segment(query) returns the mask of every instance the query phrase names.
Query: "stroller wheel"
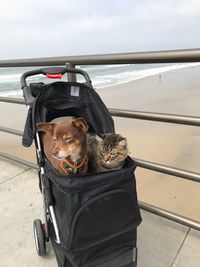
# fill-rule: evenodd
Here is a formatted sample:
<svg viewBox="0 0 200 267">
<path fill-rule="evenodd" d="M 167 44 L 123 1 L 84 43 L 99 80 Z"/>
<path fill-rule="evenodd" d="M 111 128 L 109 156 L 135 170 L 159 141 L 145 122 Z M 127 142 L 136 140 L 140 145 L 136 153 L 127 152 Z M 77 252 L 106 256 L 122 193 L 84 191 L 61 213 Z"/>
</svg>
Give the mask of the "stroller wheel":
<svg viewBox="0 0 200 267">
<path fill-rule="evenodd" d="M 33 224 L 33 228 L 34 236 L 35 240 L 36 250 L 39 256 L 44 256 L 46 253 L 46 248 L 45 237 L 45 233 L 42 227 L 42 225 L 41 220 L 37 219 L 38 220 L 34 220 Z"/>
</svg>

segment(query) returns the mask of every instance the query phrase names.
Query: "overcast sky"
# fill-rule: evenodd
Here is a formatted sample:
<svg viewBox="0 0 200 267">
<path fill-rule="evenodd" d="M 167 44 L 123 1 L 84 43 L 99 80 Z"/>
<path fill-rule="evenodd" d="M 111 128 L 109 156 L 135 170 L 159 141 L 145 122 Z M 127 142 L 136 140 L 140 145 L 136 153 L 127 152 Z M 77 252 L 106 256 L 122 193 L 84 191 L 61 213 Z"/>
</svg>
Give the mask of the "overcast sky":
<svg viewBox="0 0 200 267">
<path fill-rule="evenodd" d="M 3 1 L 0 10 L 0 59 L 43 57 L 76 55 L 146 51 L 179 49 L 200 48 L 200 0 L 90 0 L 7 0 Z"/>
</svg>

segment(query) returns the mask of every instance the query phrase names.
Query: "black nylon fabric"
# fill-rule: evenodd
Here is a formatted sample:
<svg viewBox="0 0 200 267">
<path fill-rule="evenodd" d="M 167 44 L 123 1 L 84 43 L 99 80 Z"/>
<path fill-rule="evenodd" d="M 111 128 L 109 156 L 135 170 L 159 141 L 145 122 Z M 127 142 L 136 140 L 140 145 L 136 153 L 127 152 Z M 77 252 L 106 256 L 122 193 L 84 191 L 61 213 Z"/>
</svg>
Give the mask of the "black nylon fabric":
<svg viewBox="0 0 200 267">
<path fill-rule="evenodd" d="M 108 242 L 102 244 L 91 249 L 87 250 L 77 253 L 73 253 L 73 255 L 65 250 L 62 246 L 57 244 L 55 241 L 55 237 L 53 231 L 52 225 L 50 222 L 51 235 L 51 239 L 52 243 L 55 253 L 57 262 L 59 267 L 119 267 L 126 267 L 128 266 L 133 267 L 137 267 L 137 250 L 136 246 L 137 234 L 137 229 L 134 230 L 125 234 L 119 238 L 114 238 Z M 129 259 L 123 257 L 128 253 L 129 255 Z"/>
<path fill-rule="evenodd" d="M 114 132 L 114 125 L 113 120 L 107 108 L 104 104 L 99 96 L 94 89 L 84 84 L 67 82 L 56 82 L 49 84 L 45 85 L 30 107 L 27 117 L 23 135 L 22 144 L 28 148 L 32 143 L 36 132 L 36 122 L 47 122 L 57 117 L 68 116 L 83 117 L 87 121 L 90 126 L 90 132 L 103 133 Z M 71 95 L 71 91 L 73 87 L 79 88 L 79 95 L 75 96 Z"/>
<path fill-rule="evenodd" d="M 124 168 L 120 170 L 95 174 L 78 176 L 63 176 L 58 174 L 47 161 L 45 165 L 45 177 L 50 180 L 51 186 L 51 190 L 54 201 L 55 212 L 60 233 L 61 245 L 54 244 L 55 248 L 63 252 L 62 257 L 58 252 L 59 261 L 63 263 L 57 266 L 64 266 L 65 261 L 76 267 L 91 266 L 95 266 L 102 263 L 105 259 L 109 260 L 118 256 L 127 250 L 136 246 L 136 227 L 142 222 L 138 205 L 134 171 L 136 167 L 135 162 L 128 157 Z M 50 236 L 54 236 L 53 232 Z"/>
</svg>

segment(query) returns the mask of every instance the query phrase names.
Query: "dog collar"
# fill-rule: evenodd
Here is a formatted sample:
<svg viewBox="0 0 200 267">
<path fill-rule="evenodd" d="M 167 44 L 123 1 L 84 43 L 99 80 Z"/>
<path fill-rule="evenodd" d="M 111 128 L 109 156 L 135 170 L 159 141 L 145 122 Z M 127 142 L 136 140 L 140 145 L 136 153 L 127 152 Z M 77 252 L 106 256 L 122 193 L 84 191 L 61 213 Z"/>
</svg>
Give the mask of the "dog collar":
<svg viewBox="0 0 200 267">
<path fill-rule="evenodd" d="M 86 153 L 83 159 L 79 165 L 76 165 L 72 164 L 69 160 L 65 159 L 63 159 L 60 163 L 60 167 L 62 170 L 66 175 L 70 175 L 85 174 L 87 170 L 88 158 L 88 154 Z"/>
</svg>

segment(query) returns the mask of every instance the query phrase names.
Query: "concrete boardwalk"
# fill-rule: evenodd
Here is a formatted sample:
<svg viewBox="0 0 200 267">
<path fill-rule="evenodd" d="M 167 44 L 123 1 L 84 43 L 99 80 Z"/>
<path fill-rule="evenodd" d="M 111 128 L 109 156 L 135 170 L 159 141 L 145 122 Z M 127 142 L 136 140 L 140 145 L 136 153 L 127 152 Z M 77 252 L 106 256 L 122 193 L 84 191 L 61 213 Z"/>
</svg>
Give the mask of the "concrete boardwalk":
<svg viewBox="0 0 200 267">
<path fill-rule="evenodd" d="M 43 219 L 42 198 L 38 186 L 38 179 L 36 171 L 10 161 L 0 158 L 0 267 L 57 267 L 55 257 L 50 244 L 48 246 L 48 252 L 46 257 L 42 258 L 36 254 L 32 228 L 33 219 L 39 218 Z M 138 230 L 138 245 L 139 249 L 138 262 L 138 267 L 200 267 L 200 233 L 196 231 L 164 219 L 146 212 L 142 212 L 143 221 Z"/>
</svg>

